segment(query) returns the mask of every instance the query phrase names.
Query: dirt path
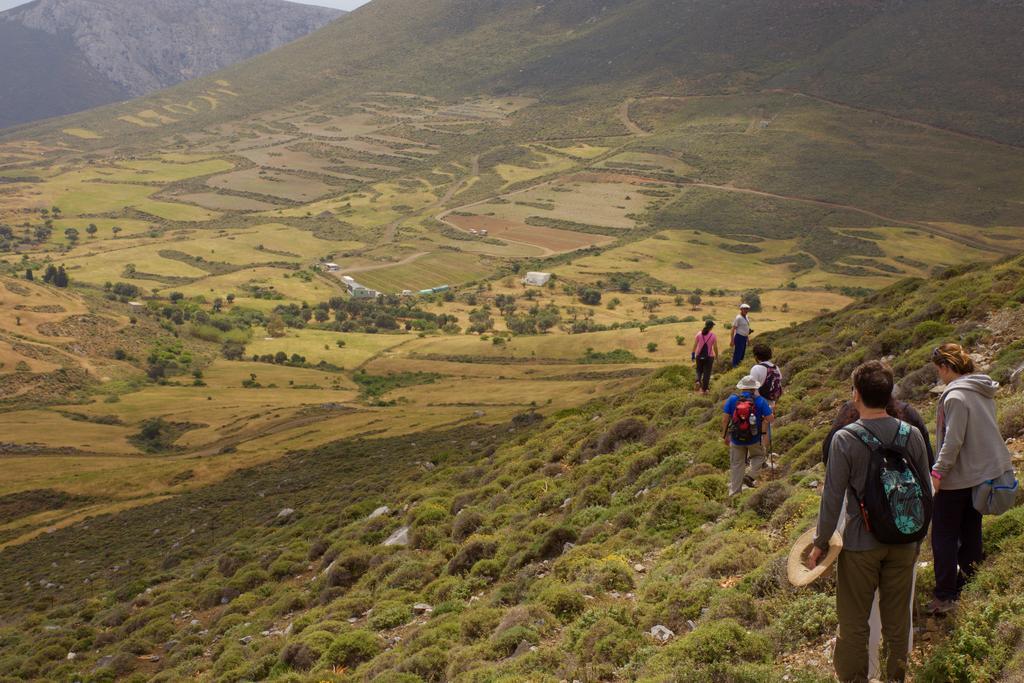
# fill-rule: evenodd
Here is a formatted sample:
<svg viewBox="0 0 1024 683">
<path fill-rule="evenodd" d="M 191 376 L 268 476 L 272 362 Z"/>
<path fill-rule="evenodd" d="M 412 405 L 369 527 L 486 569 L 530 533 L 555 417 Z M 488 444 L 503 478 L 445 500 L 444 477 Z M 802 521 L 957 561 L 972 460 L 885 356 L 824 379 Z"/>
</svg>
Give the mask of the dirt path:
<svg viewBox="0 0 1024 683">
<path fill-rule="evenodd" d="M 621 122 L 629 131 L 632 134 L 638 137 L 647 137 L 653 134 L 642 128 L 631 119 L 629 111 L 632 104 L 638 100 L 634 97 L 630 97 L 623 101 L 618 108 L 618 115 Z M 655 99 L 653 98 L 644 98 L 647 99 Z"/>
<path fill-rule="evenodd" d="M 706 183 L 694 182 L 687 185 L 723 191 L 746 194 L 780 200 L 796 202 L 830 208 L 852 211 L 884 222 L 891 225 L 910 226 L 962 244 L 986 251 L 1004 254 L 1017 254 L 1017 249 L 982 243 L 965 236 L 928 223 L 891 217 L 866 209 L 851 205 L 810 198 L 788 195 L 783 195 L 755 189 L 737 187 L 730 185 L 718 185 Z"/>
</svg>

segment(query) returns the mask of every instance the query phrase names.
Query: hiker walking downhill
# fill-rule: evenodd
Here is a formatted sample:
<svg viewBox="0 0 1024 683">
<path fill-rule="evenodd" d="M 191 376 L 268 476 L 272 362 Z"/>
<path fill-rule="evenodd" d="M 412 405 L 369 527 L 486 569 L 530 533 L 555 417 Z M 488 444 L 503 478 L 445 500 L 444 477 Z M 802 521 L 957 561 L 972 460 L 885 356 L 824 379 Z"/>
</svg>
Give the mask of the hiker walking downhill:
<svg viewBox="0 0 1024 683">
<path fill-rule="evenodd" d="M 767 400 L 757 393 L 758 383 L 751 376 L 746 376 L 737 385 L 738 392 L 725 401 L 723 408 L 723 421 L 724 441 L 729 448 L 730 458 L 730 476 L 729 495 L 734 496 L 740 493 L 744 484 L 752 487 L 756 486 L 755 478 L 766 461 L 762 427 L 764 423 L 771 424 L 774 420 L 772 409 Z"/>
<path fill-rule="evenodd" d="M 759 383 L 758 393 L 767 400 L 774 411 L 777 401 L 781 398 L 783 391 L 781 370 L 772 362 L 773 350 L 766 344 L 755 344 L 753 351 L 756 362 L 748 374 Z M 764 438 L 764 443 L 769 460 L 769 468 L 774 473 L 775 469 L 773 440 L 772 435 L 772 425 L 768 424 Z"/>
<path fill-rule="evenodd" d="M 869 618 L 868 660 L 869 664 L 868 676 L 870 680 L 881 678 L 880 659 L 881 634 L 880 593 L 876 589 Z M 908 423 L 920 432 L 924 441 L 930 469 L 935 460 L 926 425 L 918 412 L 912 405 L 892 397 L 886 407 L 886 413 L 890 416 Z M 860 414 L 854 402 L 849 400 L 839 410 L 833 421 L 831 430 L 824 440 L 822 448 L 823 454 L 822 462 L 827 465 L 830 446 L 836 433 L 859 420 Z M 911 598 L 907 606 L 911 621 L 910 633 L 907 644 L 907 653 L 911 652 L 913 645 L 913 599 L 916 583 L 917 566 L 915 562 L 911 586 Z M 847 517 L 844 500 L 844 507 L 839 518 L 838 530 L 842 533 Z"/>
<path fill-rule="evenodd" d="M 717 337 L 712 331 L 715 324 L 713 320 L 707 320 L 702 331 L 695 336 L 694 346 L 691 353 L 691 358 L 696 364 L 696 384 L 703 395 L 708 393 L 714 363 L 718 355 Z"/>
<path fill-rule="evenodd" d="M 781 373 L 777 366 L 772 362 L 773 352 L 770 346 L 761 343 L 754 345 L 753 352 L 756 363 L 751 369 L 749 373 L 760 385 L 758 391 L 773 407 L 782 395 L 783 391 Z"/>
<path fill-rule="evenodd" d="M 732 363 L 733 368 L 738 367 L 745 357 L 747 344 L 752 331 L 750 325 L 748 317 L 750 305 L 743 302 L 740 306 L 740 310 L 733 322 L 730 341 L 730 346 L 734 348 Z"/>
<path fill-rule="evenodd" d="M 974 573 L 976 566 L 983 558 L 982 535 L 982 514 L 976 509 L 973 495 L 975 487 L 999 478 L 1008 472 L 1012 481 L 1012 458 L 1003 440 L 996 421 L 995 395 L 1000 385 L 985 374 L 976 374 L 973 360 L 959 344 L 947 343 L 933 350 L 932 359 L 940 380 L 946 387 L 938 403 L 936 430 L 938 456 L 932 471 L 933 486 L 936 491 L 932 543 L 936 581 L 934 598 L 927 608 L 933 614 L 945 614 L 954 608 L 964 586 Z"/>
<path fill-rule="evenodd" d="M 923 436 L 915 427 L 886 414 L 893 387 L 893 371 L 876 360 L 860 365 L 852 374 L 853 400 L 860 419 L 837 432 L 832 438 L 814 545 L 806 565 L 812 569 L 828 551 L 829 541 L 844 515 L 843 548 L 838 559 L 837 598 L 839 632 L 834 655 L 834 667 L 840 682 L 867 683 L 869 671 L 869 617 L 877 589 L 882 634 L 887 648 L 885 681 L 903 681 L 906 675 L 913 579 L 921 540 L 927 533 L 931 504 L 927 452 Z"/>
</svg>

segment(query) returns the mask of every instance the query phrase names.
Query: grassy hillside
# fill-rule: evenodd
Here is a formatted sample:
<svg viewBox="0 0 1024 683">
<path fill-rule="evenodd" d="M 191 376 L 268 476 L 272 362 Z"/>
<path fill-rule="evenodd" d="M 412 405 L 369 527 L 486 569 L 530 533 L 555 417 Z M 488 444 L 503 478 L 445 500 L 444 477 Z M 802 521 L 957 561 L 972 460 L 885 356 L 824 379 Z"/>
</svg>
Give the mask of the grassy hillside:
<svg viewBox="0 0 1024 683">
<path fill-rule="evenodd" d="M 687 680 L 727 681 L 826 680 L 835 619 L 829 583 L 796 592 L 784 585 L 782 556 L 816 513 L 819 441 L 858 361 L 887 356 L 903 379 L 901 390 L 933 418 L 927 354 L 939 339 L 961 338 L 1010 387 L 1000 396 L 1006 437 L 1024 429 L 1015 373 L 1023 360 L 1024 261 L 1024 151 L 1017 147 L 1019 56 L 1006 36 L 1022 21 L 1014 3 L 649 0 L 529 2 L 374 0 L 346 20 L 272 54 L 140 100 L 0 135 L 0 552 L 0 680 L 410 681 Z M 723 337 L 739 301 L 757 295 L 754 329 L 775 345 L 789 386 L 774 442 L 782 457 L 775 481 L 729 502 L 716 412 L 740 371 L 718 377 L 711 399 L 692 395 L 687 345 L 705 317 L 718 319 Z M 992 681 L 1015 672 L 1017 601 L 983 601 L 980 594 L 1013 595 L 1023 518 L 1015 512 L 987 527 L 995 552 L 957 621 L 925 621 L 915 657 L 919 681 Z M 340 278 L 347 275 L 384 294 L 373 302 L 353 299 Z M 545 287 L 526 287 L 521 276 L 532 269 L 554 274 Z M 980 43 L 987 47 L 984 74 L 970 66 Z M 647 635 L 658 624 L 675 633 L 664 645 Z"/>
<path fill-rule="evenodd" d="M 1016 438 L 1024 427 L 1024 409 L 1013 383 L 1023 358 L 1020 302 L 1024 297 L 1024 258 L 989 267 L 960 268 L 930 280 L 907 280 L 847 309 L 764 337 L 774 345 L 787 383 L 774 442 L 781 455 L 776 478 L 734 501 L 726 500 L 726 453 L 717 436 L 717 407 L 740 372 L 719 376 L 709 399 L 691 394 L 691 370 L 668 366 L 634 389 L 607 393 L 577 409 L 523 413 L 509 424 L 409 432 L 395 437 L 343 440 L 237 473 L 217 484 L 114 516 L 102 516 L 2 552 L 3 670 L 12 678 L 107 680 L 396 680 L 675 680 L 684 669 L 688 680 L 829 680 L 822 651 L 836 626 L 829 580 L 798 592 L 785 585 L 783 558 L 792 540 L 814 522 L 821 479 L 820 444 L 832 412 L 848 396 L 848 372 L 863 359 L 887 356 L 902 379 L 899 391 L 934 418 L 928 352 L 939 340 L 960 339 L 1007 388 L 999 396 L 1003 435 Z M 990 557 L 966 594 L 959 615 L 944 622 L 918 618 L 929 637 L 916 639 L 917 681 L 994 681 L 1019 670 L 1016 629 L 1024 614 L 1017 598 L 1024 519 L 1019 509 L 985 524 Z M 15 517 L 60 504 L 40 494 L 2 499 Z M 646 632 L 660 623 L 676 633 L 665 645 L 655 642 Z M 919 601 L 924 602 L 932 579 L 926 567 L 919 580 Z M 382 543 L 404 529 L 408 545 Z"/>
</svg>

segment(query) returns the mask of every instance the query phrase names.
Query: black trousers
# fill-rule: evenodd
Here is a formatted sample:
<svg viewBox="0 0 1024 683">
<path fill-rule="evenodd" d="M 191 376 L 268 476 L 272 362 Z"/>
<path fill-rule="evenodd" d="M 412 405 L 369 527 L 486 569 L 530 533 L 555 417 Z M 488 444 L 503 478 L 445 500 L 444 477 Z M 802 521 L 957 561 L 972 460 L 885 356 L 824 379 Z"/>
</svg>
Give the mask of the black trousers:
<svg viewBox="0 0 1024 683">
<path fill-rule="evenodd" d="M 696 371 L 697 381 L 703 390 L 707 391 L 709 388 L 715 357 L 707 357 L 696 359 Z"/>
<path fill-rule="evenodd" d="M 935 597 L 941 600 L 956 600 L 964 586 L 974 573 L 976 567 L 984 558 L 982 546 L 982 515 L 974 509 L 972 499 L 972 489 L 941 490 L 935 495 L 932 528 L 932 544 L 936 578 Z"/>
</svg>

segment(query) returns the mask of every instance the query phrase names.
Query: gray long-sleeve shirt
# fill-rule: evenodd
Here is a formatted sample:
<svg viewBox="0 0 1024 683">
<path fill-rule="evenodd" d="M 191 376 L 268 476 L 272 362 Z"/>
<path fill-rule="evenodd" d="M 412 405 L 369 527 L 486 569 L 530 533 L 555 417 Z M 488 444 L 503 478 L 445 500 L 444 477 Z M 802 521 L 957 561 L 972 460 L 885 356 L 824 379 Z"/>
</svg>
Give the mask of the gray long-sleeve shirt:
<svg viewBox="0 0 1024 683">
<path fill-rule="evenodd" d="M 858 499 L 850 488 L 855 489 L 859 496 L 863 497 L 870 459 L 870 450 L 857 435 L 845 430 L 841 430 L 835 434 L 831 444 L 826 472 L 825 487 L 821 499 L 815 545 L 827 551 L 830 538 L 837 528 L 845 499 L 846 526 L 843 534 L 844 550 L 865 551 L 882 546 L 866 528 L 860 513 Z M 928 456 L 924 440 L 918 429 L 912 427 L 907 446 L 908 451 L 916 470 L 924 480 L 924 485 L 930 486 Z M 900 421 L 891 417 L 858 421 L 885 444 L 891 443 L 897 433 Z"/>
<path fill-rule="evenodd" d="M 957 378 L 948 385 L 940 402 L 937 430 L 938 455 L 934 469 L 942 475 L 941 490 L 953 490 L 971 488 L 987 480 L 994 479 L 1012 468 L 1012 457 L 1003 440 L 996 419 L 995 395 L 1000 385 L 982 373 Z"/>
</svg>

